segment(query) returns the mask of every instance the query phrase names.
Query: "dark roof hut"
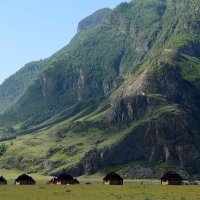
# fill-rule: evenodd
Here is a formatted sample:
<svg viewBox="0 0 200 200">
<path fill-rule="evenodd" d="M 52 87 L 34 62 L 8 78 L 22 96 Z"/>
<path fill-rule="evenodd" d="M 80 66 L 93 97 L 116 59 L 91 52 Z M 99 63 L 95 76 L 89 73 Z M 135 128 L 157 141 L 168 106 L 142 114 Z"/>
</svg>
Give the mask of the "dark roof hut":
<svg viewBox="0 0 200 200">
<path fill-rule="evenodd" d="M 74 177 L 73 177 L 69 174 L 63 173 L 65 174 L 61 174 L 57 177 L 52 178 L 48 183 L 51 184 L 56 184 L 60 185 L 63 184 L 61 185 L 66 184 L 79 184 L 79 181 Z"/>
<path fill-rule="evenodd" d="M 173 171 L 170 171 L 166 173 L 161 177 L 161 185 L 181 185 L 183 184 L 183 180 L 179 174 Z"/>
<path fill-rule="evenodd" d="M 123 185 L 123 178 L 118 174 L 114 172 L 112 172 L 108 174 L 103 178 L 103 184 L 108 185 Z"/>
<path fill-rule="evenodd" d="M 0 185 L 6 185 L 7 184 L 7 180 L 2 176 L 0 176 Z"/>
<path fill-rule="evenodd" d="M 34 179 L 32 177 L 25 174 L 20 175 L 15 181 L 15 184 L 18 185 L 34 185 L 36 183 Z"/>
</svg>

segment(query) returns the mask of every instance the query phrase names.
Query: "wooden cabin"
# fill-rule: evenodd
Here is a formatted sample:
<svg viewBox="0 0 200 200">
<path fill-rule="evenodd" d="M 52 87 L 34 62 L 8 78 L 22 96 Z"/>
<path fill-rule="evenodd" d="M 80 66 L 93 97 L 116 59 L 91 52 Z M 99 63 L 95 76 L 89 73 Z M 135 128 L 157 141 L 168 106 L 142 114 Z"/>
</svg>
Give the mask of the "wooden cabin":
<svg viewBox="0 0 200 200">
<path fill-rule="evenodd" d="M 161 177 L 161 185 L 181 185 L 183 184 L 183 180 L 179 174 L 173 171 L 170 171 L 166 173 Z"/>
<path fill-rule="evenodd" d="M 55 177 L 51 179 L 48 183 L 49 184 L 55 184 L 59 185 L 70 184 L 79 184 L 79 181 L 74 177 L 73 177 L 69 174 L 61 174 L 57 177 Z"/>
<path fill-rule="evenodd" d="M 123 185 L 123 181 L 122 177 L 118 174 L 114 172 L 112 172 L 108 174 L 103 178 L 103 184 L 106 185 Z"/>
<path fill-rule="evenodd" d="M 20 175 L 15 181 L 15 184 L 18 185 L 34 185 L 36 182 L 32 177 L 25 174 Z"/>
<path fill-rule="evenodd" d="M 2 176 L 0 176 L 0 185 L 6 185 L 7 184 L 7 180 Z"/>
</svg>

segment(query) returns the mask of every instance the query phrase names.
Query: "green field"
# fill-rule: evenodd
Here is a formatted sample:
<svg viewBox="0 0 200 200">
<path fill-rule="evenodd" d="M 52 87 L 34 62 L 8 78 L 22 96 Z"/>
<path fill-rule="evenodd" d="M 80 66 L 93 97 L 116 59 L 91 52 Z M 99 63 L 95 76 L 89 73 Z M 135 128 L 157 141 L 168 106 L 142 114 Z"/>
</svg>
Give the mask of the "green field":
<svg viewBox="0 0 200 200">
<path fill-rule="evenodd" d="M 3 200 L 66 200 L 64 199 L 73 200 L 119 200 L 117 199 L 131 200 L 135 199 L 136 200 L 196 200 L 200 199 L 200 190 L 199 186 L 169 186 L 165 187 L 158 185 L 154 186 L 136 185 L 112 186 L 94 185 L 83 185 L 69 186 L 47 185 L 23 186 L 8 185 L 6 186 L 0 186 L 0 199 Z"/>
</svg>

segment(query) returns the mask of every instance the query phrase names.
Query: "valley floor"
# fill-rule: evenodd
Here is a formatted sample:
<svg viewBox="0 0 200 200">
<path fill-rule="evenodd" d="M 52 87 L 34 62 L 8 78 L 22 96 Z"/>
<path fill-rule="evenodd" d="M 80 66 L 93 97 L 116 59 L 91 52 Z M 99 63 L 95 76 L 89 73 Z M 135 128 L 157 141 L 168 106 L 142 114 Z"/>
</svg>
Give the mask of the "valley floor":
<svg viewBox="0 0 200 200">
<path fill-rule="evenodd" d="M 114 186 L 92 185 L 84 185 L 68 186 L 48 185 L 44 185 L 26 186 L 16 186 L 14 185 L 0 186 L 0 200 L 62 200 L 66 199 L 71 200 L 116 200 L 120 199 L 127 200 L 173 200 L 196 200 L 200 199 L 200 186 L 169 186 L 165 187 L 158 185 L 145 185 L 129 184 L 122 186 Z"/>
</svg>

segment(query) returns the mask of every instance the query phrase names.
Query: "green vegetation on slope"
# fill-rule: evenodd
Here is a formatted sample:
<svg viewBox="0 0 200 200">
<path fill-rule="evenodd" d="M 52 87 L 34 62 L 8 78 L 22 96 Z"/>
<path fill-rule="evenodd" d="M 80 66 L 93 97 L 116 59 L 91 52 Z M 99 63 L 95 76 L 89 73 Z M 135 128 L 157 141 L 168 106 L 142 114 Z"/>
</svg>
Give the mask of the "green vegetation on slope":
<svg viewBox="0 0 200 200">
<path fill-rule="evenodd" d="M 40 60 L 42 61 L 28 63 L 15 74 L 10 77 L 4 81 L 2 85 L 0 85 L 0 113 L 1 113 L 7 110 L 10 106 L 14 105 L 25 92 L 30 85 L 37 79 L 38 75 L 48 67 L 48 60 Z"/>
</svg>

